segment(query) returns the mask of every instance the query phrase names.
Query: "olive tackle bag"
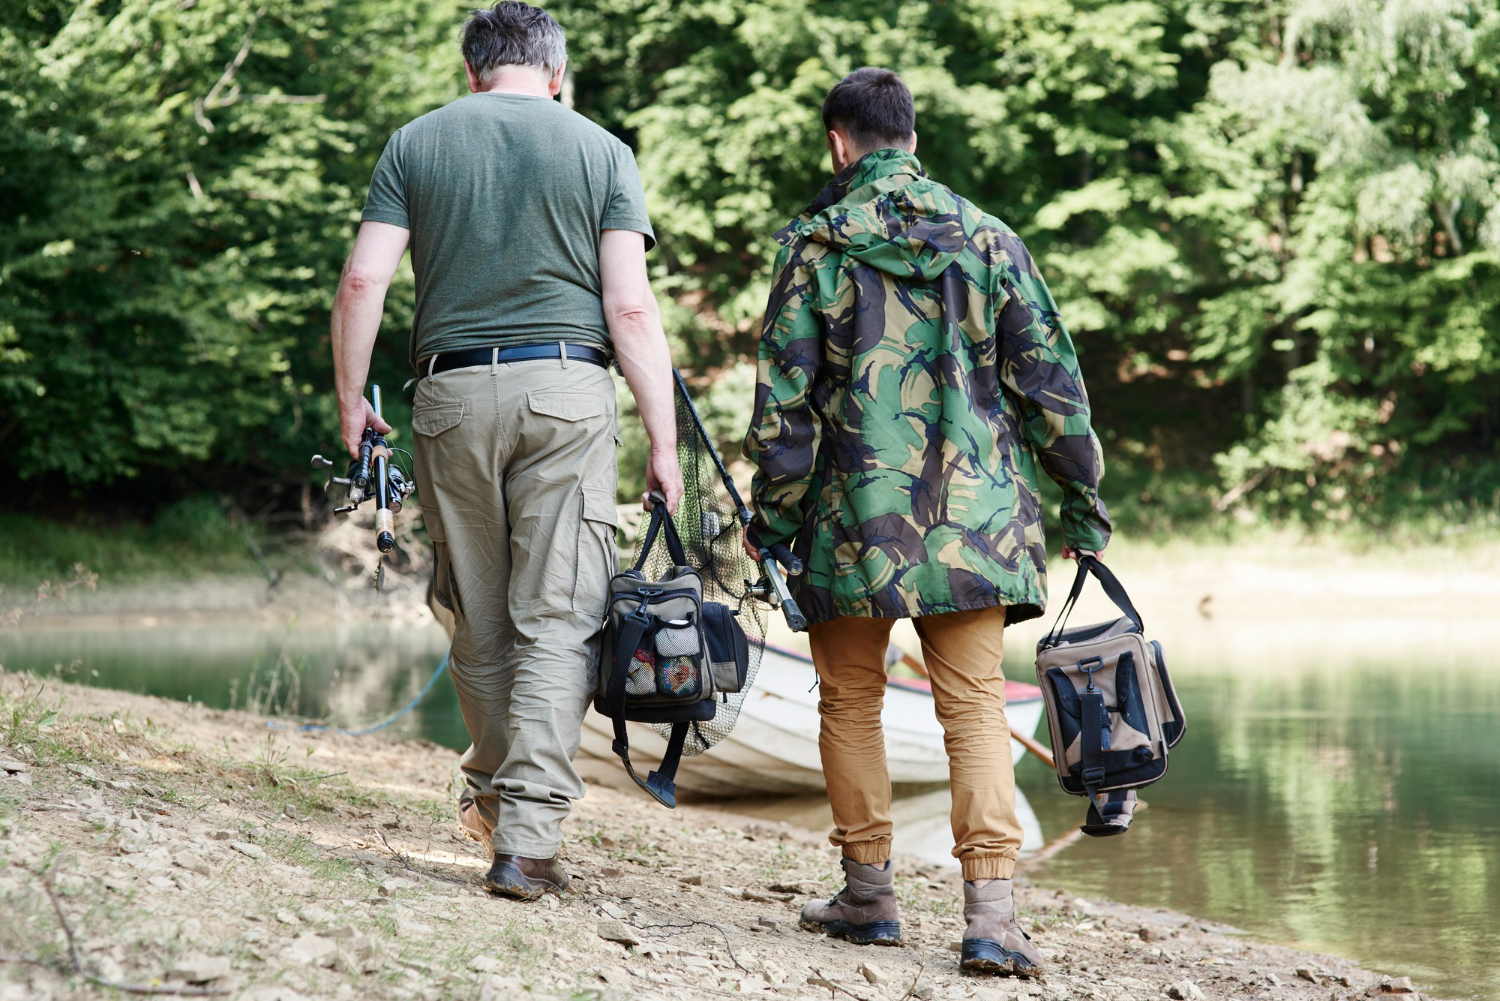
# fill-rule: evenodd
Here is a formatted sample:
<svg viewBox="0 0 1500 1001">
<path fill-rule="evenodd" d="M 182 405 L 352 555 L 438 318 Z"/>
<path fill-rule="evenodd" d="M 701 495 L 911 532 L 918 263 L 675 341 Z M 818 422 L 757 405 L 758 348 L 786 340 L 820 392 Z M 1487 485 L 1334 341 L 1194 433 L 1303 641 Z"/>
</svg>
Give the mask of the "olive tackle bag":
<svg viewBox="0 0 1500 1001">
<path fill-rule="evenodd" d="M 1149 785 L 1167 774 L 1169 749 L 1178 744 L 1185 731 L 1185 716 L 1173 687 L 1160 643 L 1145 639 L 1142 619 L 1114 574 L 1095 557 L 1082 556 L 1073 586 L 1052 630 L 1038 642 L 1036 665 L 1037 684 L 1041 687 L 1059 784 L 1068 794 L 1090 797 L 1090 815 L 1082 830 L 1097 837 L 1121 833 L 1128 827 L 1134 797 L 1127 792 Z M 1099 581 L 1106 595 L 1124 615 L 1109 622 L 1067 628 L 1067 619 L 1091 574 Z"/>
<path fill-rule="evenodd" d="M 661 495 L 652 494 L 651 521 L 636 564 L 611 578 L 598 668 L 594 709 L 614 722 L 613 748 L 633 781 L 669 809 L 675 807 L 675 777 L 690 727 L 715 718 L 718 698 L 742 690 L 750 661 L 747 637 L 727 605 L 703 600 L 703 581 L 698 571 L 689 565 L 679 536 Z M 627 722 L 671 725 L 667 749 L 660 765 L 642 781 L 630 761 Z M 673 564 L 658 580 L 648 580 L 642 569 L 659 535 L 663 537 Z"/>
</svg>

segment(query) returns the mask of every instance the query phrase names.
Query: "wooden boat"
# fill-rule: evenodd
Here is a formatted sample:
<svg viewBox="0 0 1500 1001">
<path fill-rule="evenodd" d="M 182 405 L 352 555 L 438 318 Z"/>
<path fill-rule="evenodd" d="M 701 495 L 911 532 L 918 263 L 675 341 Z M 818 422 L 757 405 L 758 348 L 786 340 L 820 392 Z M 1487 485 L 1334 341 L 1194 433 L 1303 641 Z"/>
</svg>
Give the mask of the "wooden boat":
<svg viewBox="0 0 1500 1001">
<path fill-rule="evenodd" d="M 951 797 L 949 787 L 944 786 L 892 798 L 891 817 L 894 829 L 893 843 L 898 851 L 944 867 L 957 867 L 958 863 L 952 854 Z M 832 815 L 825 795 L 821 791 L 813 795 L 785 798 L 766 798 L 725 802 L 719 807 L 727 813 L 780 821 L 814 831 L 827 831 L 833 827 Z M 1042 850 L 1045 843 L 1039 820 L 1023 791 L 1017 786 L 1014 805 L 1022 836 L 1021 857 L 1026 858 Z"/>
<path fill-rule="evenodd" d="M 734 731 L 707 753 L 683 759 L 676 779 L 679 790 L 708 796 L 733 797 L 772 795 L 803 795 L 825 789 L 818 748 L 819 720 L 814 670 L 808 657 L 767 644 L 751 691 L 743 704 Z M 928 681 L 890 676 L 882 716 L 889 773 L 894 786 L 934 786 L 948 781 L 948 763 Z M 581 772 L 614 785 L 624 778 L 612 749 L 612 721 L 591 711 L 586 715 L 578 764 Z M 1043 705 L 1039 688 L 1022 682 L 1006 681 L 1007 719 L 1013 731 L 1032 736 L 1040 721 Z M 632 760 L 642 773 L 659 762 L 667 743 L 650 725 L 630 723 L 628 727 Z M 1025 750 L 1012 740 L 1013 761 Z"/>
</svg>

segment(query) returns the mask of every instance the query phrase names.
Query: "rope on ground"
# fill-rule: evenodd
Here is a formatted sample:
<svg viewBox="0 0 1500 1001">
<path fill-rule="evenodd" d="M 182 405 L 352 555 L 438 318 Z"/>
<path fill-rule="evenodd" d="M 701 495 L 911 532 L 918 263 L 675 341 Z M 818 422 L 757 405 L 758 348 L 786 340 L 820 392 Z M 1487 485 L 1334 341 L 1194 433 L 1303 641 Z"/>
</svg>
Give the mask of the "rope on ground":
<svg viewBox="0 0 1500 1001">
<path fill-rule="evenodd" d="M 364 736 L 381 730 L 393 724 L 414 710 L 426 697 L 439 679 L 448 669 L 452 649 L 445 655 L 440 664 L 419 693 L 404 707 L 392 715 L 376 723 L 360 729 L 345 729 L 317 723 L 295 724 L 288 725 L 269 719 L 266 726 L 270 729 L 287 729 L 302 732 L 331 732 L 346 736 Z"/>
</svg>

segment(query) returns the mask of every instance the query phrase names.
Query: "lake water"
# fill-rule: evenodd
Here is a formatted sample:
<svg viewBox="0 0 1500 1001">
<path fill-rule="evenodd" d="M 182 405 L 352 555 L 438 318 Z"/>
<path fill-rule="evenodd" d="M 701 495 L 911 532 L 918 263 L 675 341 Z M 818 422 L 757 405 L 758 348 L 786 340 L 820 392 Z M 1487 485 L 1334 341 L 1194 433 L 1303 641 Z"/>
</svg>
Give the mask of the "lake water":
<svg viewBox="0 0 1500 1001">
<path fill-rule="evenodd" d="M 1500 667 L 1494 654 L 1500 626 L 1423 629 L 1374 619 L 1335 628 L 1314 624 L 1230 628 L 1200 624 L 1156 634 L 1162 639 L 1189 718 L 1189 735 L 1173 756 L 1170 775 L 1142 795 L 1149 805 L 1125 837 L 1077 840 L 1022 869 L 1033 879 L 1082 894 L 1171 908 L 1234 925 L 1260 937 L 1353 957 L 1375 970 L 1411 977 L 1439 997 L 1500 998 Z M 144 628 L 34 628 L 0 633 L 0 665 L 224 707 L 270 706 L 351 726 L 378 720 L 418 693 L 445 651 L 444 635 L 436 627 L 366 623 L 274 629 L 205 623 Z M 1039 820 L 1043 842 L 1058 842 L 1082 819 L 1082 802 L 1059 792 L 1052 774 L 1028 757 L 1018 768 L 1018 781 Z M 443 680 L 415 712 L 387 731 L 460 748 L 467 744 L 451 684 Z M 947 814 L 942 794 L 911 803 L 924 817 L 897 832 L 897 841 Z M 770 812 L 822 827 L 818 803 L 777 804 Z M 1022 642 L 1011 641 L 1007 670 L 1020 679 L 1031 675 Z"/>
</svg>

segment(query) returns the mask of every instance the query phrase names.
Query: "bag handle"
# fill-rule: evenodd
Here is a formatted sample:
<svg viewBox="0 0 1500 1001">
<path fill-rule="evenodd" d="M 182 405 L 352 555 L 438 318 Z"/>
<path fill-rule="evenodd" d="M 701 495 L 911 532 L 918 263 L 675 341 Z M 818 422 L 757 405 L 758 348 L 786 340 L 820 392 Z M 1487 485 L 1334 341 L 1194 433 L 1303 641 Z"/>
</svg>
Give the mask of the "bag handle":
<svg viewBox="0 0 1500 1001">
<path fill-rule="evenodd" d="M 665 528 L 666 543 L 670 557 L 676 566 L 689 566 L 684 548 L 667 507 L 664 495 L 657 491 L 652 491 L 648 498 L 651 508 L 651 518 L 644 543 L 639 557 L 632 568 L 637 571 L 643 570 L 646 561 L 654 546 L 658 532 Z"/>
<path fill-rule="evenodd" d="M 1082 592 L 1088 576 L 1092 574 L 1098 579 L 1106 595 L 1116 607 L 1128 617 L 1139 631 L 1144 632 L 1143 620 L 1114 574 L 1096 556 L 1080 555 L 1078 570 L 1067 599 L 1052 629 L 1043 640 L 1043 647 L 1052 647 L 1061 636 L 1069 616 Z"/>
</svg>

